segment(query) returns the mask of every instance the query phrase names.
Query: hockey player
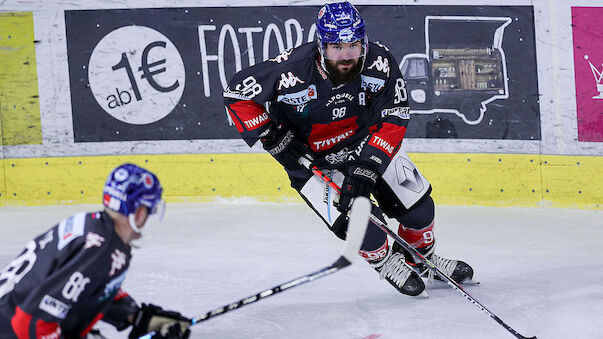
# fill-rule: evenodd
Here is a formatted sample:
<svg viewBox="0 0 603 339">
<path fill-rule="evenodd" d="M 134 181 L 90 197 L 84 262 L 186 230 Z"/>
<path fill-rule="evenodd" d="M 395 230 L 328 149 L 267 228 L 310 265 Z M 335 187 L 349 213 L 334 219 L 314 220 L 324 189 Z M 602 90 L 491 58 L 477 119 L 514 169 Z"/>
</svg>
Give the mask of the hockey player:
<svg viewBox="0 0 603 339">
<path fill-rule="evenodd" d="M 434 202 L 430 196 L 431 186 L 402 149 L 402 142 L 410 116 L 404 80 L 393 56 L 383 44 L 369 42 L 365 30 L 365 24 L 358 11 L 348 2 L 326 4 L 319 11 L 316 23 L 316 42 L 308 43 L 284 52 L 276 57 L 243 70 L 234 75 L 224 93 L 224 102 L 231 117 L 242 137 L 250 146 L 260 139 L 263 147 L 286 169 L 292 186 L 338 237 L 345 238 L 347 225 L 346 214 L 354 197 L 373 195 L 378 204 L 373 207 L 373 213 L 384 221 L 383 213 L 399 222 L 398 234 L 460 284 L 472 279 L 473 269 L 463 261 L 443 258 L 434 253 Z M 386 234 L 374 224 L 369 226 L 359 254 L 401 293 L 414 296 L 421 294 L 426 287 L 421 277 L 434 278 L 429 270 L 396 245 L 390 246 Z M 298 162 L 299 158 L 304 155 L 312 159 L 314 166 L 327 171 L 328 175 L 341 186 L 341 195 L 337 197 L 329 187 Z M 264 110 L 263 103 L 269 103 L 269 111 Z"/>
<path fill-rule="evenodd" d="M 98 331 L 91 329 L 98 320 L 103 320 L 121 330 L 133 325 L 128 338 L 136 338 L 156 330 L 155 338 L 188 338 L 190 320 L 176 312 L 166 311 L 156 305 L 146 304 L 138 306 L 134 300 L 120 288 L 127 272 L 131 256 L 131 241 L 141 237 L 141 233 L 150 218 L 157 218 L 162 205 L 162 187 L 154 174 L 133 164 L 124 164 L 114 169 L 108 177 L 103 190 L 104 211 L 89 213 L 82 212 L 66 219 L 29 242 L 19 256 L 0 272 L 0 338 L 39 339 L 104 338 Z"/>
</svg>

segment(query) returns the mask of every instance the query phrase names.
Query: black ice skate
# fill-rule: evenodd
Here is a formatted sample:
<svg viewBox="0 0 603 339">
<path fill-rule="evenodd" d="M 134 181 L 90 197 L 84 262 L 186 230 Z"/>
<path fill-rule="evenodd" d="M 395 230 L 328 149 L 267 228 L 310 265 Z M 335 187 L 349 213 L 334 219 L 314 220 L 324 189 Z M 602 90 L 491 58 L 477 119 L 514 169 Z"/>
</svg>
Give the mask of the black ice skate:
<svg viewBox="0 0 603 339">
<path fill-rule="evenodd" d="M 439 256 L 433 252 L 433 246 L 430 246 L 424 255 L 419 248 L 419 252 L 425 256 L 429 260 L 447 275 L 459 284 L 464 283 L 478 283 L 472 281 L 474 272 L 470 265 L 463 261 L 444 258 Z M 425 265 L 420 263 L 415 263 L 414 259 L 411 254 L 396 243 L 394 246 L 394 253 L 400 253 L 406 258 L 406 263 L 418 273 L 420 277 L 427 278 L 429 282 L 436 280 L 443 281 L 435 272 L 434 270 L 430 269 Z"/>
<path fill-rule="evenodd" d="M 459 284 L 471 282 L 473 277 L 473 271 L 472 267 L 463 261 L 443 258 L 434 253 L 428 259 L 447 275 Z M 420 264 L 414 264 L 418 271 L 421 277 L 427 277 L 428 281 L 438 280 L 443 281 L 433 270 L 429 269 L 426 265 Z"/>
<path fill-rule="evenodd" d="M 427 296 L 424 291 L 425 285 L 419 275 L 408 265 L 407 265 L 403 253 L 393 253 L 389 249 L 386 257 L 379 261 L 370 263 L 370 264 L 379 274 L 381 279 L 385 279 L 395 288 L 401 293 L 411 296 L 417 296 L 421 294 Z"/>
</svg>

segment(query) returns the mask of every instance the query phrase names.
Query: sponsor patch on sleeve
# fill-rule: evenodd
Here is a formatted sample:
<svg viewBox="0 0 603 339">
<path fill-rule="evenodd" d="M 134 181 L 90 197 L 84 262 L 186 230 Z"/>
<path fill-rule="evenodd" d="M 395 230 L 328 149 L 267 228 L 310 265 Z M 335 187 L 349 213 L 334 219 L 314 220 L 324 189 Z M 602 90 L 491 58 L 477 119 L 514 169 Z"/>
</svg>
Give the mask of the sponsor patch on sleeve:
<svg viewBox="0 0 603 339">
<path fill-rule="evenodd" d="M 410 119 L 410 116 L 409 107 L 395 107 L 393 108 L 385 109 L 381 111 L 382 118 L 383 117 L 390 115 L 397 116 L 401 118 L 402 119 Z"/>
<path fill-rule="evenodd" d="M 55 298 L 49 295 L 44 295 L 39 305 L 40 310 L 44 311 L 53 316 L 59 319 L 65 319 L 70 309 L 70 306 Z"/>
<path fill-rule="evenodd" d="M 75 215 L 64 220 L 59 224 L 58 231 L 58 237 L 57 247 L 59 251 L 69 244 L 73 240 L 83 235 L 85 226 L 85 221 L 86 213 L 82 212 Z"/>
</svg>

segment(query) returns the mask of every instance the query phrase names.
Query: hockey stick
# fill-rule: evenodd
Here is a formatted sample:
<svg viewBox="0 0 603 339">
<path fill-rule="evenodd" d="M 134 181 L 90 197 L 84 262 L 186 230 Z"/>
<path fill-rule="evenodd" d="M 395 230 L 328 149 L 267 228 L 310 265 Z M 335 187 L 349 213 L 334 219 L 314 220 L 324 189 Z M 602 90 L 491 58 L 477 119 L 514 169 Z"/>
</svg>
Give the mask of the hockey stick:
<svg viewBox="0 0 603 339">
<path fill-rule="evenodd" d="M 352 264 L 357 255 L 365 235 L 371 208 L 370 200 L 366 198 L 361 199 L 355 199 L 350 212 L 348 231 L 346 239 L 344 251 L 340 257 L 332 264 L 314 272 L 297 278 L 243 299 L 234 302 L 212 310 L 201 316 L 192 319 L 190 327 L 212 318 L 242 307 L 297 286 L 323 277 L 334 273 Z M 138 339 L 147 339 L 152 338 L 155 332 L 151 332 Z"/>
<path fill-rule="evenodd" d="M 455 281 L 442 271 L 434 264 L 403 239 L 395 232 L 390 229 L 387 224 L 378 219 L 376 216 L 371 213 L 369 219 L 390 236 L 410 253 L 421 262 L 437 273 L 439 277 L 443 279 L 446 283 L 461 294 L 480 309 L 517 338 L 524 339 L 536 339 L 536 337 L 526 337 L 522 335 L 508 325 L 467 292 Z M 311 167 L 311 163 L 309 159 L 305 157 L 301 157 L 299 160 L 300 164 L 312 171 L 317 177 L 319 177 L 338 193 L 340 193 L 340 188 L 331 178 L 315 167 Z"/>
</svg>

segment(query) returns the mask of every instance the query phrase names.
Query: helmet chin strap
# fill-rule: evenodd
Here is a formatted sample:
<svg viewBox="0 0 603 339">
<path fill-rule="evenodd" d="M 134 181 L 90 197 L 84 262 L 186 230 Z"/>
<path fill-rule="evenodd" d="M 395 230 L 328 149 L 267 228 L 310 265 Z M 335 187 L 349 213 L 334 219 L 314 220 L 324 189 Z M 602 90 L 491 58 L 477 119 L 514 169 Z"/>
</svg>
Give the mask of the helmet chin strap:
<svg viewBox="0 0 603 339">
<path fill-rule="evenodd" d="M 319 52 L 320 56 L 320 64 L 324 71 L 328 74 L 330 74 L 330 73 L 327 68 L 325 64 L 325 59 L 321 52 L 320 54 Z"/>
<path fill-rule="evenodd" d="M 129 224 L 131 228 L 135 233 L 139 234 L 142 232 L 141 228 L 138 227 L 135 222 L 135 217 L 133 213 L 132 213 L 128 215 L 128 218 Z"/>
</svg>

